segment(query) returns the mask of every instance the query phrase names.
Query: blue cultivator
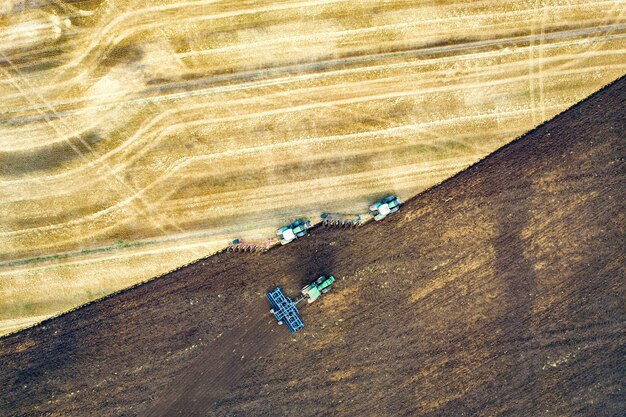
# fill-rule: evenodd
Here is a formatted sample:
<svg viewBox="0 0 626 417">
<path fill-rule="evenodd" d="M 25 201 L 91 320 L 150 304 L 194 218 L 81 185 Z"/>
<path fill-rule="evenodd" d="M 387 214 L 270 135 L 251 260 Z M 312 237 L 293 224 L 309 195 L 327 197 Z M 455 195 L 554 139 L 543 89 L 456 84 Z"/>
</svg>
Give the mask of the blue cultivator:
<svg viewBox="0 0 626 417">
<path fill-rule="evenodd" d="M 275 317 L 279 325 L 284 323 L 292 334 L 305 327 L 298 315 L 299 311 L 296 304 L 306 299 L 308 304 L 312 303 L 322 295 L 330 291 L 332 285 L 336 279 L 332 276 L 321 276 L 311 283 L 303 287 L 299 298 L 295 301 L 284 295 L 279 287 L 277 287 L 266 294 L 272 308 L 270 311 Z"/>
<path fill-rule="evenodd" d="M 297 302 L 293 302 L 290 298 L 285 296 L 279 287 L 267 293 L 267 297 L 272 307 L 271 311 L 280 325 L 284 323 L 291 333 L 294 333 L 303 328 L 305 326 L 298 315 L 298 310 L 296 306 Z"/>
</svg>

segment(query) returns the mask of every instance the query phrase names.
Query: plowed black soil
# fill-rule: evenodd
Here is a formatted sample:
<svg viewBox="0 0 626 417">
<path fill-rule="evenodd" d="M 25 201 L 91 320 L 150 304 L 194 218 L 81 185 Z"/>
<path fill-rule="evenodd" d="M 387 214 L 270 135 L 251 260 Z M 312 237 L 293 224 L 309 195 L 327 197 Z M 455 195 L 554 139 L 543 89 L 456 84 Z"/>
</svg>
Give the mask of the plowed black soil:
<svg viewBox="0 0 626 417">
<path fill-rule="evenodd" d="M 625 232 L 626 79 L 622 79 L 452 179 L 410 201 L 397 214 L 354 230 L 315 229 L 311 236 L 260 255 L 222 253 L 117 295 L 0 340 L 0 407 L 2 415 L 78 415 L 355 416 L 519 416 L 624 415 L 625 293 Z M 331 273 L 338 279 L 332 291 L 301 311 L 306 328 L 292 336 L 269 316 L 265 292 L 278 284 L 291 296 L 314 277 Z"/>
</svg>

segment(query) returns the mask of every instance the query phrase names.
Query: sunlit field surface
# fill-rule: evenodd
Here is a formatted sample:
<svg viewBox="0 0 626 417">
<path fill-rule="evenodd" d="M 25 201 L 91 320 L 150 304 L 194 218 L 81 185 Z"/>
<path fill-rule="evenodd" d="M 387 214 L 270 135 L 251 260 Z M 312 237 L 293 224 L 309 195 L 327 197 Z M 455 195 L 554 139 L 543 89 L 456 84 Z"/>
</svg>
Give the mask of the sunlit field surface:
<svg viewBox="0 0 626 417">
<path fill-rule="evenodd" d="M 406 199 L 448 178 L 625 73 L 626 1 L 371 1 L 150 1 L 132 0 L 78 1 L 11 0 L 0 3 L 0 334 L 7 333 L 167 271 L 225 247 L 234 237 L 260 241 L 272 236 L 276 228 L 302 215 L 316 222 L 323 211 L 362 212 L 375 199 L 392 192 Z"/>
</svg>

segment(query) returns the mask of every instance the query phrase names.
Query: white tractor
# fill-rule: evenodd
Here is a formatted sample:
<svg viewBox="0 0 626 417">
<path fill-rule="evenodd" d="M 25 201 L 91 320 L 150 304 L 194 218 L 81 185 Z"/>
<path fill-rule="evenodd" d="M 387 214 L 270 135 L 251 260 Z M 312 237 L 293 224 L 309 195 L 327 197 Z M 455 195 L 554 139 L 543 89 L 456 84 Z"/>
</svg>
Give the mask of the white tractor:
<svg viewBox="0 0 626 417">
<path fill-rule="evenodd" d="M 305 236 L 307 233 L 307 229 L 311 227 L 309 221 L 299 219 L 288 225 L 283 227 L 277 230 L 276 233 L 280 240 L 281 245 L 284 245 L 298 238 Z"/>
<path fill-rule="evenodd" d="M 369 207 L 370 212 L 374 215 L 375 222 L 384 219 L 388 214 L 396 212 L 400 208 L 401 202 L 400 198 L 396 196 L 390 195 L 374 204 Z"/>
</svg>

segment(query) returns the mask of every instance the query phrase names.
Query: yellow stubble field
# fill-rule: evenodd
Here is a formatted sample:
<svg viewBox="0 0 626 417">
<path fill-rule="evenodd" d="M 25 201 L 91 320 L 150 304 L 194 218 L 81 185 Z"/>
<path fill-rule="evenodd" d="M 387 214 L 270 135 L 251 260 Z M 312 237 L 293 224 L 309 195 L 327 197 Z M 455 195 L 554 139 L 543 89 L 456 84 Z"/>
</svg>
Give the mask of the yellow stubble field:
<svg viewBox="0 0 626 417">
<path fill-rule="evenodd" d="M 406 199 L 444 180 L 625 73 L 626 2 L 562 0 L 530 1 L 209 1 L 40 1 L 10 0 L 0 4 L 0 334 L 5 334 L 217 251 L 235 237 L 252 240 L 269 238 L 276 228 L 299 216 L 316 221 L 322 211 L 360 212 L 376 198 L 392 192 Z"/>
</svg>

